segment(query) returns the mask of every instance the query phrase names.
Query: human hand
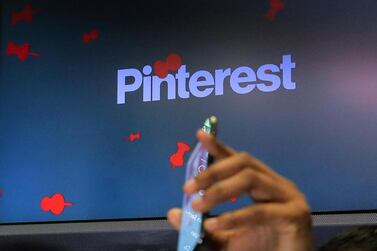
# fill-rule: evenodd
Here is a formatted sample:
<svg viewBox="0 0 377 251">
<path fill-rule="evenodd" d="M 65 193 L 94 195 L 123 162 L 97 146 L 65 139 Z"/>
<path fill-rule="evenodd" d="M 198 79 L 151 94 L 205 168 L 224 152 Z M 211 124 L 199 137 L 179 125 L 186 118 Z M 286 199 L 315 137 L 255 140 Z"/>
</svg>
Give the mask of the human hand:
<svg viewBox="0 0 377 251">
<path fill-rule="evenodd" d="M 259 160 L 245 152 L 237 152 L 224 145 L 212 136 L 199 130 L 197 134 L 198 139 L 216 160 L 208 169 L 201 173 L 192 180 L 186 182 L 184 189 L 185 193 L 190 194 L 196 193 L 200 190 L 205 190 L 204 195 L 192 202 L 192 206 L 196 211 L 207 212 L 216 206 L 233 198 L 246 194 L 254 200 L 255 204 L 244 208 L 222 214 L 216 217 L 207 219 L 203 224 L 212 239 L 218 243 L 224 251 L 313 251 L 310 209 L 306 201 L 305 197 L 293 183 L 275 172 Z M 170 223 L 178 230 L 180 226 L 182 211 L 177 208 L 169 210 L 167 217 Z"/>
</svg>

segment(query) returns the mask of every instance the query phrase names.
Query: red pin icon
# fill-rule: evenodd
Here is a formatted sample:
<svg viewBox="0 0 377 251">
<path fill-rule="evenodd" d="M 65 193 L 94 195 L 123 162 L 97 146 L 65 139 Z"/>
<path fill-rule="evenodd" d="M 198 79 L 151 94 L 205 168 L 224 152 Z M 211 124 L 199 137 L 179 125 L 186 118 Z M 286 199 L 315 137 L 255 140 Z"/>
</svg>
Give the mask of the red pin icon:
<svg viewBox="0 0 377 251">
<path fill-rule="evenodd" d="M 82 35 L 83 42 L 86 44 L 90 42 L 98 39 L 99 35 L 100 34 L 98 30 L 94 29 L 92 31 L 85 33 Z"/>
<path fill-rule="evenodd" d="M 41 208 L 42 210 L 47 212 L 49 211 L 55 215 L 59 215 L 62 214 L 66 206 L 72 206 L 73 204 L 74 203 L 67 202 L 65 201 L 64 196 L 60 193 L 56 193 L 51 197 L 45 196 L 41 201 Z"/>
<path fill-rule="evenodd" d="M 180 167 L 182 167 L 184 164 L 184 154 L 188 151 L 190 150 L 190 146 L 183 142 L 177 142 L 177 147 L 178 147 L 177 151 L 170 156 L 169 161 L 173 168 Z"/>
<path fill-rule="evenodd" d="M 9 56 L 13 55 L 17 56 L 20 61 L 24 62 L 27 58 L 29 56 L 38 57 L 42 56 L 38 53 L 30 51 L 30 45 L 29 43 L 25 43 L 20 45 L 15 44 L 13 41 L 10 41 L 7 46 L 6 51 L 6 55 Z"/>
<path fill-rule="evenodd" d="M 130 133 L 129 137 L 128 138 L 130 142 L 132 142 L 141 138 L 141 133 L 139 132 L 135 133 Z"/>
<path fill-rule="evenodd" d="M 25 6 L 24 9 L 18 12 L 13 12 L 11 16 L 11 21 L 13 26 L 22 21 L 28 22 L 32 22 L 33 20 L 33 14 L 36 13 L 36 10 L 32 8 L 31 4 L 29 4 Z"/>
</svg>

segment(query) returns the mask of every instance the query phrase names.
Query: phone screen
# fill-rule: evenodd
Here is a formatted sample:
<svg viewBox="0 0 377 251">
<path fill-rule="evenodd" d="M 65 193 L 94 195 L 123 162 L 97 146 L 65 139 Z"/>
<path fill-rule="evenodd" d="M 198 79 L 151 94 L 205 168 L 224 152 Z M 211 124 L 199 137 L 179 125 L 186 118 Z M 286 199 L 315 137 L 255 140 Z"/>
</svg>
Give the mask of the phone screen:
<svg viewBox="0 0 377 251">
<path fill-rule="evenodd" d="M 194 210 L 191 206 L 193 200 L 194 200 L 198 197 L 203 195 L 203 191 L 199 191 L 198 193 L 191 195 L 184 194 L 183 198 L 182 213 L 181 228 L 179 234 L 178 247 L 177 251 L 192 251 L 195 249 L 196 245 L 202 243 L 202 226 L 203 214 Z M 187 163 L 186 168 L 186 181 L 198 175 L 202 171 L 206 169 L 208 165 L 208 152 L 203 146 L 200 141 L 195 147 Z M 211 125 L 208 118 L 204 124 L 202 129 L 207 133 L 211 133 Z"/>
</svg>

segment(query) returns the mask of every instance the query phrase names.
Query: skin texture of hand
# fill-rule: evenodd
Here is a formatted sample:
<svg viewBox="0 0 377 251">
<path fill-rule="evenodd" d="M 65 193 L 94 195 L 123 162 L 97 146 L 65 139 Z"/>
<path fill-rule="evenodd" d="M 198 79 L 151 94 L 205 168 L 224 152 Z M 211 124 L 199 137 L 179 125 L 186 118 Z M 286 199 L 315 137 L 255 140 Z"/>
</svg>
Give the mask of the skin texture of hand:
<svg viewBox="0 0 377 251">
<path fill-rule="evenodd" d="M 209 168 L 184 185 L 184 193 L 193 194 L 201 190 L 205 190 L 204 196 L 194 201 L 192 205 L 195 210 L 202 212 L 208 212 L 216 206 L 231 199 L 245 194 L 251 197 L 255 203 L 247 207 L 225 213 L 213 218 L 208 219 L 204 222 L 204 226 L 210 237 L 218 243 L 224 251 L 310 251 L 314 250 L 312 243 L 311 222 L 310 209 L 304 196 L 293 183 L 275 172 L 263 163 L 247 153 L 235 151 L 224 145 L 212 136 L 199 130 L 196 135 L 216 161 Z M 174 228 L 179 229 L 182 213 L 181 209 L 175 208 L 169 211 L 167 217 Z"/>
</svg>

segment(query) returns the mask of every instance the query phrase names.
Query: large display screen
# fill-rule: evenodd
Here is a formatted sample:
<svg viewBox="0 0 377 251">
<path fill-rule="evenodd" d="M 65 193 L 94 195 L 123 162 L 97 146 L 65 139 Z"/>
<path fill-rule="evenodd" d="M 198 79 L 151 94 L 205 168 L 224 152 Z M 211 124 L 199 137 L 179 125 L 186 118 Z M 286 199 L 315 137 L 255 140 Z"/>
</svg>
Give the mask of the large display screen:
<svg viewBox="0 0 377 251">
<path fill-rule="evenodd" d="M 377 0 L 367 0 L 360 2 L 345 0 L 320 1 L 279 0 L 233 1 L 10 1 L 2 1 L 1 13 L 0 152 L 0 223 L 129 219 L 164 217 L 169 208 L 181 205 L 186 161 L 196 143 L 195 132 L 210 114 L 219 117 L 218 138 L 235 149 L 249 152 L 265 162 L 278 172 L 294 181 L 306 195 L 313 212 L 377 209 L 377 76 L 375 72 L 377 68 Z M 241 197 L 213 210 L 215 214 L 251 203 L 249 198 Z"/>
</svg>

